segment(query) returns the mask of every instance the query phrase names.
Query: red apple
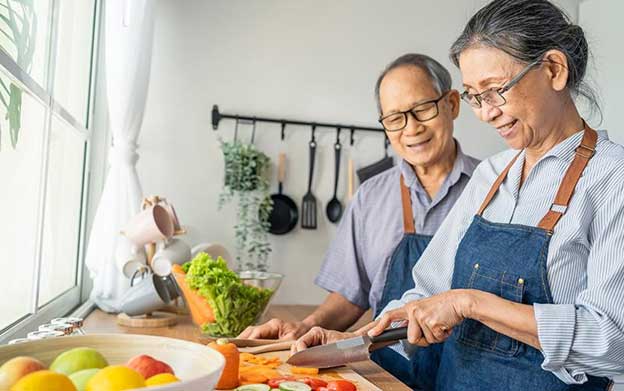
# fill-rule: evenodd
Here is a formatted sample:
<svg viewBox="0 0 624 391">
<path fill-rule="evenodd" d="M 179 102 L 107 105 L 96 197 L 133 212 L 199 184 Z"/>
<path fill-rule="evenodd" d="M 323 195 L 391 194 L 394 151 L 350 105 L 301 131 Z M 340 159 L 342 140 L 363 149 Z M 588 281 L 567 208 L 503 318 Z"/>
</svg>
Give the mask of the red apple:
<svg viewBox="0 0 624 391">
<path fill-rule="evenodd" d="M 13 384 L 15 384 L 19 379 L 32 372 L 46 369 L 43 363 L 36 359 L 24 356 L 18 356 L 4 363 L 0 368 L 0 391 L 9 390 Z"/>
<path fill-rule="evenodd" d="M 175 375 L 174 371 L 172 369 L 169 365 L 150 356 L 146 355 L 140 355 L 136 356 L 129 360 L 126 366 L 136 371 L 142 375 L 146 379 L 150 378 L 155 375 L 163 373 L 169 373 Z"/>
</svg>

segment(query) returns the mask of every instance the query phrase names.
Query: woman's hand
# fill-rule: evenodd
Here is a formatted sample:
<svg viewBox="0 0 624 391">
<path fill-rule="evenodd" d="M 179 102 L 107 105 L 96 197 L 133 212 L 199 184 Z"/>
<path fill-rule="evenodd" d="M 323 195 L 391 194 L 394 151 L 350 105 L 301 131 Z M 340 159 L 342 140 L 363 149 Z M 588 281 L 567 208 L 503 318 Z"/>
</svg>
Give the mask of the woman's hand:
<svg viewBox="0 0 624 391">
<path fill-rule="evenodd" d="M 396 321 L 408 320 L 408 342 L 412 344 L 425 347 L 431 344 L 443 342 L 450 336 L 452 329 L 463 321 L 468 315 L 472 302 L 472 298 L 469 290 L 458 289 L 447 291 L 427 298 L 410 302 L 400 308 L 385 313 L 374 327 L 367 333 L 371 336 L 377 336 Z"/>
<path fill-rule="evenodd" d="M 314 327 L 296 341 L 291 347 L 291 355 L 299 351 L 304 350 L 310 347 L 318 345 L 322 345 L 357 336 L 356 332 L 341 332 L 332 330 L 328 330 L 320 327 Z"/>
</svg>

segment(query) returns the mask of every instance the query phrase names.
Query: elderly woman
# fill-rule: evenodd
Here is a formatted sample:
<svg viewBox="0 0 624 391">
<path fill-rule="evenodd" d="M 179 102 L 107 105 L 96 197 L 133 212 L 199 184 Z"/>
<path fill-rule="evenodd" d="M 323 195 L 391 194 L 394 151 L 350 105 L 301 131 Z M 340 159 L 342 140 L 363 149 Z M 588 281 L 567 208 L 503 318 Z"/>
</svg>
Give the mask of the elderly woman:
<svg viewBox="0 0 624 391">
<path fill-rule="evenodd" d="M 408 320 L 408 342 L 420 346 L 413 356 L 413 372 L 419 375 L 416 387 L 440 390 L 607 390 L 610 377 L 624 371 L 624 250 L 624 148 L 610 141 L 605 131 L 596 132 L 583 121 L 573 100 L 577 95 L 594 96 L 582 85 L 588 59 L 588 46 L 582 29 L 570 22 L 556 6 L 545 0 L 495 0 L 475 14 L 452 47 L 451 58 L 460 68 L 465 89 L 462 96 L 481 120 L 491 125 L 512 149 L 481 162 L 461 196 L 412 271 L 415 287 L 385 308 L 380 319 L 361 331 L 375 336 L 396 321 Z M 349 336 L 314 328 L 297 342 L 295 350 Z"/>
</svg>

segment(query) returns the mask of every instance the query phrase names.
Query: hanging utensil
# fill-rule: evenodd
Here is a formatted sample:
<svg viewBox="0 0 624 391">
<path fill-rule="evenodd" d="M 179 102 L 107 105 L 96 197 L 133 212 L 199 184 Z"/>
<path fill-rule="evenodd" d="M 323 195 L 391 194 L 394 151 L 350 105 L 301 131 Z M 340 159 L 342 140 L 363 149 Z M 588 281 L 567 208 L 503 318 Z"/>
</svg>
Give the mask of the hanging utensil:
<svg viewBox="0 0 624 391">
<path fill-rule="evenodd" d="M 302 223 L 301 227 L 305 229 L 317 229 L 317 216 L 316 199 L 311 190 L 312 187 L 315 157 L 316 144 L 315 139 L 315 133 L 316 125 L 312 125 L 312 137 L 309 143 L 310 160 L 309 171 L 308 191 L 304 196 L 302 202 Z"/>
<path fill-rule="evenodd" d="M 384 133 L 384 157 L 380 160 L 367 166 L 361 168 L 357 170 L 357 174 L 360 181 L 360 184 L 372 177 L 393 167 L 394 163 L 393 158 L 388 155 L 388 148 L 389 142 L 387 138 Z"/>
<path fill-rule="evenodd" d="M 348 202 L 349 200 L 350 202 L 353 197 L 354 193 L 354 188 L 353 167 L 353 160 L 351 156 L 349 156 L 348 163 Z"/>
<path fill-rule="evenodd" d="M 269 232 L 276 235 L 282 235 L 291 231 L 296 225 L 299 217 L 297 205 L 291 198 L 283 194 L 283 183 L 285 176 L 286 155 L 284 153 L 280 153 L 278 159 L 278 193 L 270 195 L 273 202 L 273 208 L 268 220 L 270 224 Z"/>
<path fill-rule="evenodd" d="M 337 189 L 339 176 L 340 166 L 341 145 L 340 142 L 340 127 L 337 130 L 337 137 L 335 145 L 334 143 L 335 157 L 335 178 L 333 198 L 329 202 L 326 207 L 326 213 L 329 221 L 333 223 L 337 223 L 340 219 L 342 215 L 343 211 L 343 207 L 341 203 L 337 198 Z"/>
</svg>

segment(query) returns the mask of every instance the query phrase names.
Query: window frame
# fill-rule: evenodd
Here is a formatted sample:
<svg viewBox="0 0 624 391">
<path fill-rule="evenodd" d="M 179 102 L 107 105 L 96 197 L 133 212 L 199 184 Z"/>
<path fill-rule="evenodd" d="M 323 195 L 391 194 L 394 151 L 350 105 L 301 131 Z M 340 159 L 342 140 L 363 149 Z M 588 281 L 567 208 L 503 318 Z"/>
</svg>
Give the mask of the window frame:
<svg viewBox="0 0 624 391">
<path fill-rule="evenodd" d="M 29 332 L 36 330 L 39 325 L 49 322 L 53 318 L 65 316 L 79 308 L 83 310 L 92 306 L 87 302 L 91 286 L 88 274 L 85 270 L 86 234 L 91 223 L 88 218 L 90 207 L 92 166 L 99 166 L 92 161 L 95 88 L 98 74 L 98 55 L 100 43 L 102 0 L 94 0 L 89 70 L 89 83 L 87 95 L 87 108 L 83 122 L 77 120 L 73 115 L 54 99 L 55 58 L 58 46 L 59 0 L 50 0 L 50 18 L 46 20 L 48 32 L 47 59 L 45 78 L 46 89 L 19 67 L 9 55 L 0 50 L 0 65 L 5 75 L 24 92 L 46 107 L 43 142 L 43 163 L 41 169 L 41 179 L 42 183 L 39 197 L 37 229 L 35 267 L 32 299 L 30 305 L 30 312 L 0 331 L 0 345 L 13 339 L 23 337 Z M 52 128 L 53 119 L 59 120 L 68 126 L 75 135 L 84 141 L 78 246 L 75 253 L 76 276 L 74 286 L 65 291 L 40 308 L 39 300 L 40 270 L 43 258 L 41 252 L 43 239 L 45 202 L 47 197 L 48 165 L 50 148 L 49 139 Z"/>
</svg>

